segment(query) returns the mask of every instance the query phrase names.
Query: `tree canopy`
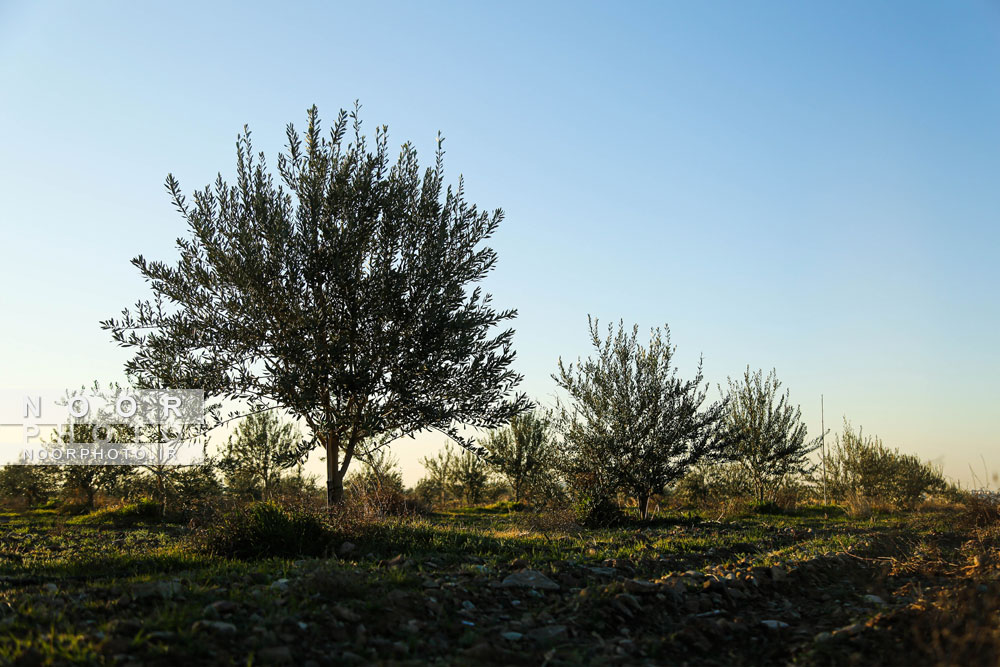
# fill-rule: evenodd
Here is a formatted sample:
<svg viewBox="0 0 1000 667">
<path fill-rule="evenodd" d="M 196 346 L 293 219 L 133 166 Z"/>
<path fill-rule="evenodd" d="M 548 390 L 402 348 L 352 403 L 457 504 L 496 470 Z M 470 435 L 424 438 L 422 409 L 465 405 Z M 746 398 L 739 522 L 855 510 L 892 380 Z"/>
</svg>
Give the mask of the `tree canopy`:
<svg viewBox="0 0 1000 667">
<path fill-rule="evenodd" d="M 307 128 L 301 135 L 289 123 L 286 149 L 277 160 L 278 183 L 261 154 L 255 155 L 248 128 L 237 139 L 237 180 L 231 185 L 221 177 L 187 201 L 176 178 L 168 174 L 166 186 L 190 233 L 176 242 L 180 257 L 174 265 L 137 256 L 133 262 L 152 289 L 152 296 L 102 324 L 119 344 L 136 350 L 125 370 L 139 387 L 202 388 L 210 399 L 241 401 L 250 411 L 279 406 L 310 427 L 313 445 L 326 449 L 329 502 L 337 502 L 343 497 L 343 480 L 359 442 L 367 438 L 393 439 L 425 429 L 439 429 L 462 443 L 456 424 L 493 429 L 531 406 L 527 397 L 514 392 L 522 377 L 513 371 L 512 329 L 494 329 L 517 315 L 515 310 L 494 310 L 491 297 L 477 285 L 496 265 L 497 253 L 485 244 L 503 220 L 503 210 L 481 211 L 465 201 L 463 181 L 445 188 L 441 135 L 433 165 L 421 173 L 414 145 L 404 143 L 394 163 L 390 161 L 386 125 L 377 128 L 372 146 L 362 133 L 358 110 L 341 112 L 325 137 L 315 105 L 308 111 Z"/>
<path fill-rule="evenodd" d="M 565 464 L 578 483 L 597 488 L 600 495 L 623 490 L 637 500 L 642 517 L 647 517 L 650 496 L 663 490 L 665 485 L 683 476 L 690 466 L 707 457 L 720 457 L 724 443 L 720 427 L 725 408 L 725 400 L 702 407 L 707 395 L 700 362 L 695 376 L 689 380 L 681 380 L 673 363 L 675 348 L 670 345 L 669 327 L 652 329 L 648 348 L 638 342 L 638 325 L 627 334 L 621 320 L 616 331 L 609 325 L 606 339 L 602 339 L 597 321 L 588 317 L 590 336 L 596 355 L 584 361 L 566 365 L 559 359 L 559 373 L 552 376 L 570 398 L 569 406 L 560 404 L 558 413 L 565 444 Z"/>
</svg>

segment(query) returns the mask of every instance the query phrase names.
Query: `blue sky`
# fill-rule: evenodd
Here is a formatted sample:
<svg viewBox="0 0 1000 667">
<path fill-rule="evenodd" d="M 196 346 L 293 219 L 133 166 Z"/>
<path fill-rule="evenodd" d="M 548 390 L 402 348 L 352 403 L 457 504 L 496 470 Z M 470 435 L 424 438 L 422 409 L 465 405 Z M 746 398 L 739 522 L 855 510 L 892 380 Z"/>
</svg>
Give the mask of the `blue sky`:
<svg viewBox="0 0 1000 667">
<path fill-rule="evenodd" d="M 968 483 L 970 468 L 1000 470 L 997 399 L 1000 261 L 1000 3 L 973 0 L 957 3 L 396 3 L 362 4 L 0 3 L 0 313 L 0 386 L 75 386 L 94 378 L 119 379 L 124 355 L 96 324 L 146 294 L 128 260 L 137 254 L 166 259 L 184 228 L 162 189 L 168 171 L 189 191 L 234 171 L 236 133 L 247 122 L 259 148 L 274 160 L 287 122 L 303 123 L 306 108 L 316 102 L 325 120 L 360 98 L 368 128 L 388 123 L 392 142 L 412 140 L 428 160 L 438 129 L 446 136 L 446 170 L 465 175 L 469 199 L 487 208 L 504 207 L 508 217 L 494 241 L 501 261 L 486 285 L 499 305 L 518 307 L 516 346 L 525 389 L 542 403 L 551 402 L 556 359 L 587 355 L 586 315 L 648 327 L 670 324 L 682 372 L 692 372 L 700 353 L 713 384 L 751 367 L 776 368 L 814 433 L 819 432 L 819 395 L 826 395 L 826 424 L 837 430 L 843 415 L 897 447 L 943 463 L 947 473 Z M 415 459 L 442 444 L 435 435 L 397 448 L 411 482 L 420 474 Z"/>
</svg>

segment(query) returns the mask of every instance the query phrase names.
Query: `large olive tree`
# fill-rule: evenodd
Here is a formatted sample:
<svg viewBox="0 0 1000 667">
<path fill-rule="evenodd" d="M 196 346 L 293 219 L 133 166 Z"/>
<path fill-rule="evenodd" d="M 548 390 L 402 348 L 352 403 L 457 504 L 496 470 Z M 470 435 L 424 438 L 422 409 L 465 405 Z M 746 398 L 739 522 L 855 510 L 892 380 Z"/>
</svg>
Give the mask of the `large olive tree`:
<svg viewBox="0 0 1000 667">
<path fill-rule="evenodd" d="M 516 310 L 496 310 L 477 284 L 495 267 L 496 253 L 484 243 L 502 222 L 503 211 L 484 212 L 465 202 L 462 182 L 445 188 L 440 139 L 434 165 L 421 173 L 414 147 L 406 142 L 394 163 L 390 161 L 386 126 L 377 129 L 372 147 L 362 135 L 357 105 L 351 114 L 342 110 L 328 135 L 322 135 L 317 108 L 309 109 L 307 130 L 301 135 L 289 124 L 286 151 L 277 159 L 278 184 L 261 155 L 255 157 L 248 129 L 237 140 L 237 178 L 232 186 L 221 177 L 187 201 L 172 174 L 165 183 L 175 206 L 189 226 L 189 235 L 176 241 L 180 259 L 173 265 L 139 256 L 132 261 L 150 285 L 154 297 L 102 324 L 119 344 L 137 349 L 125 370 L 139 386 L 202 388 L 211 399 L 239 401 L 253 411 L 280 406 L 311 429 L 310 445 L 326 450 L 329 502 L 343 498 L 343 480 L 360 441 L 373 438 L 387 440 L 435 428 L 461 441 L 456 424 L 492 429 L 530 406 L 526 396 L 513 392 L 522 378 L 511 369 L 513 330 L 494 331 L 494 327 L 516 316 Z"/>
</svg>

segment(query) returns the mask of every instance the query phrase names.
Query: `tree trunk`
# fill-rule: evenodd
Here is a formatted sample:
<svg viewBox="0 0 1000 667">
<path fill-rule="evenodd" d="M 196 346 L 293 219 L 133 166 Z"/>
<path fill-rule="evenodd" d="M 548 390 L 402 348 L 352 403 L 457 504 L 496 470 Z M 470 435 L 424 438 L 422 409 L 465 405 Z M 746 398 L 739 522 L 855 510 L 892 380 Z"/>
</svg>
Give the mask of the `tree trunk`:
<svg viewBox="0 0 1000 667">
<path fill-rule="evenodd" d="M 650 497 L 650 494 L 646 493 L 642 493 L 638 498 L 638 507 L 640 514 L 642 520 L 648 519 L 648 513 Z"/>
<path fill-rule="evenodd" d="M 331 507 L 342 502 L 344 493 L 343 476 L 339 463 L 339 443 L 337 443 L 333 436 L 327 436 L 326 451 L 327 474 L 328 478 L 327 485 L 327 506 Z"/>
</svg>

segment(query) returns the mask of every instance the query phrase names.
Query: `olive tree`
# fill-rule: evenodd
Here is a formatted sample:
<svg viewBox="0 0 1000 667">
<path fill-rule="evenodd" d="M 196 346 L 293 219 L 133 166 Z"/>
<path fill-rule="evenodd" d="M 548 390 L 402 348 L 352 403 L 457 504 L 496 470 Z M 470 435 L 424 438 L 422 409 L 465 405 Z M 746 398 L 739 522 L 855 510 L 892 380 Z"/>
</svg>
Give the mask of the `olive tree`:
<svg viewBox="0 0 1000 667">
<path fill-rule="evenodd" d="M 481 501 L 490 481 L 491 473 L 490 468 L 485 459 L 477 453 L 467 450 L 462 450 L 460 454 L 454 457 L 450 472 L 451 476 L 451 483 L 456 495 L 462 497 L 466 503 L 474 504 Z"/>
<path fill-rule="evenodd" d="M 279 480 L 282 472 L 302 463 L 305 455 L 301 446 L 303 439 L 294 424 L 282 421 L 274 411 L 265 411 L 250 414 L 241 420 L 228 440 L 217 464 L 219 469 L 225 474 L 227 483 L 231 488 L 241 486 L 264 499 L 269 499 L 272 494 L 272 489 Z"/>
<path fill-rule="evenodd" d="M 513 418 L 509 425 L 490 434 L 483 445 L 489 453 L 488 460 L 491 466 L 509 485 L 517 503 L 527 494 L 551 483 L 553 476 L 553 470 L 558 454 L 549 418 L 533 412 L 527 412 Z"/>
<path fill-rule="evenodd" d="M 236 182 L 231 185 L 220 176 L 188 202 L 172 174 L 167 177 L 166 188 L 190 232 L 176 242 L 180 257 L 174 265 L 138 256 L 132 261 L 152 289 L 152 297 L 102 323 L 119 344 L 136 350 L 125 371 L 141 387 L 202 388 L 209 399 L 235 401 L 253 411 L 277 405 L 309 427 L 312 446 L 326 450 L 328 503 L 338 503 L 343 498 L 343 481 L 359 442 L 370 439 L 390 440 L 426 429 L 440 430 L 470 448 L 475 446 L 459 437 L 458 424 L 493 429 L 531 406 L 525 396 L 514 392 L 522 377 L 513 371 L 512 329 L 494 329 L 517 315 L 515 310 L 496 310 L 479 284 L 495 266 L 497 254 L 485 244 L 503 220 L 503 211 L 485 212 L 465 201 L 463 181 L 445 188 L 441 135 L 433 165 L 421 173 L 414 146 L 404 143 L 394 163 L 390 159 L 386 126 L 376 129 L 373 146 L 362 134 L 357 105 L 352 113 L 342 111 L 325 137 L 316 107 L 309 109 L 307 128 L 301 135 L 289 124 L 286 150 L 277 159 L 277 183 L 262 154 L 255 155 L 248 128 L 237 139 Z M 223 421 L 216 411 L 209 424 Z"/>
<path fill-rule="evenodd" d="M 648 517 L 650 497 L 684 475 L 691 466 L 704 459 L 721 457 L 724 447 L 721 426 L 726 404 L 724 400 L 704 406 L 709 386 L 703 386 L 702 365 L 700 361 L 694 377 L 688 381 L 678 377 L 668 327 L 653 329 L 646 348 L 638 342 L 638 325 L 628 334 L 620 320 L 616 331 L 609 325 L 606 339 L 601 338 L 597 320 L 588 317 L 590 336 L 595 353 L 594 357 L 566 365 L 559 359 L 559 373 L 552 376 L 569 397 L 569 405 L 560 402 L 557 413 L 564 440 L 564 462 L 574 479 L 595 484 L 601 494 L 624 491 L 636 500 L 642 517 Z"/>
<path fill-rule="evenodd" d="M 781 382 L 777 378 L 775 369 L 766 378 L 761 370 L 753 372 L 747 367 L 742 380 L 729 379 L 729 399 L 725 422 L 728 444 L 728 458 L 739 465 L 747 475 L 755 500 L 760 503 L 771 500 L 780 483 L 791 475 L 806 474 L 813 468 L 807 457 L 820 446 L 820 438 L 806 441 L 807 429 L 801 418 L 801 408 L 790 403 L 790 392 L 780 393 Z"/>
</svg>

